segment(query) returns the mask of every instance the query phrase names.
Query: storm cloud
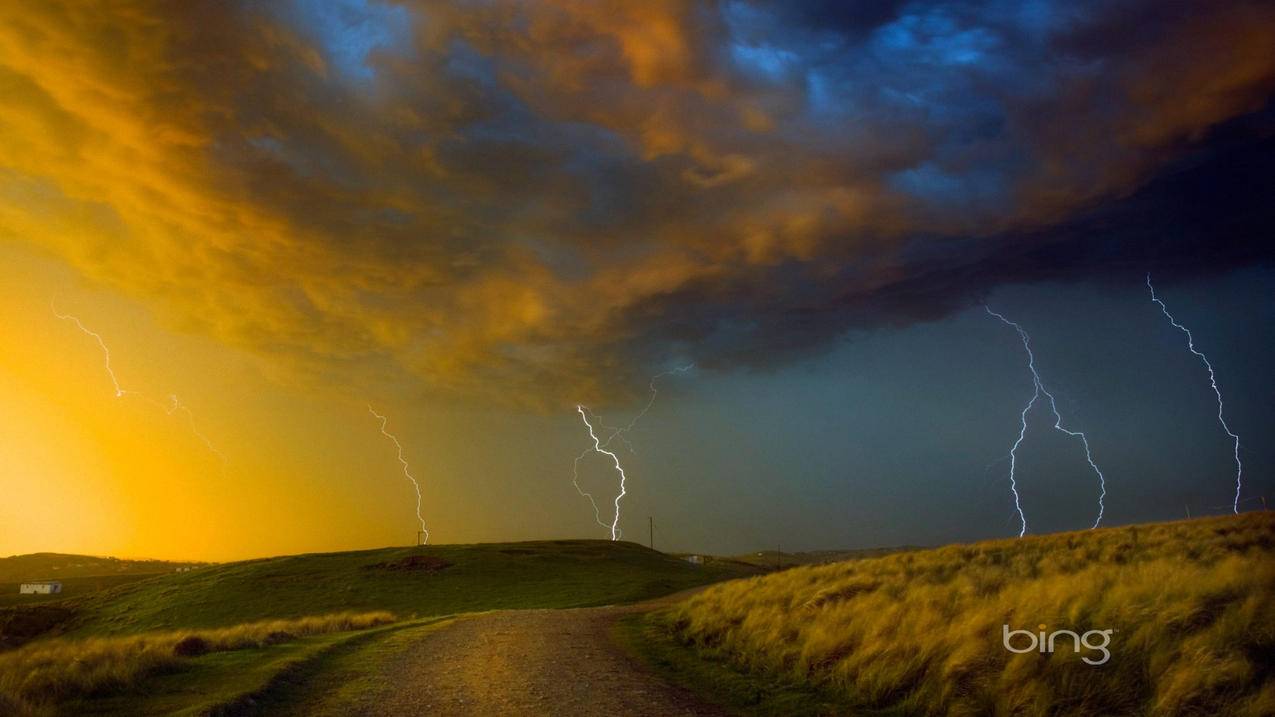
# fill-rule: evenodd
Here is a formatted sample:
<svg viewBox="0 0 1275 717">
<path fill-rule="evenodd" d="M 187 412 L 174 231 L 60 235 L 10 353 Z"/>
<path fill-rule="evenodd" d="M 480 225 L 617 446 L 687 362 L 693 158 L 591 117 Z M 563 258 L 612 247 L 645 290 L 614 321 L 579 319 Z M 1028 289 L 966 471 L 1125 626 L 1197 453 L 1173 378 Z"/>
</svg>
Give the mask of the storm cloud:
<svg viewBox="0 0 1275 717">
<path fill-rule="evenodd" d="M 410 378 L 422 393 L 540 405 L 623 398 L 644 376 L 677 360 L 719 368 L 771 366 L 819 351 L 848 330 L 938 319 L 1007 282 L 1088 277 L 1135 265 L 1179 275 L 1270 261 L 1275 9 L 1270 3 L 1046 2 L 713 3 L 651 2 L 315 2 L 284 4 L 114 2 L 92 9 L 57 1 L 0 10 L 0 236 L 40 246 L 74 263 L 86 276 L 151 302 L 175 325 L 271 356 L 302 379 L 318 376 L 349 382 Z"/>
</svg>

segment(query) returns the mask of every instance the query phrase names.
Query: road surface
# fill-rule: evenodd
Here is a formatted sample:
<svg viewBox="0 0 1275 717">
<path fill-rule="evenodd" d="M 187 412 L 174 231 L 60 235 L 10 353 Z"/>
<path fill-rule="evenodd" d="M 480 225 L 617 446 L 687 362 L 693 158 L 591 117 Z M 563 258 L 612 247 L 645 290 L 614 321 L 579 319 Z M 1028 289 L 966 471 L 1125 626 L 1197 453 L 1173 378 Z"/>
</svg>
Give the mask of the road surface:
<svg viewBox="0 0 1275 717">
<path fill-rule="evenodd" d="M 493 612 L 462 618 L 413 642 L 391 666 L 393 690 L 370 714 L 452 716 L 531 715 L 633 717 L 673 717 L 687 715 L 725 715 L 723 711 L 705 704 L 683 689 L 665 683 L 628 656 L 613 642 L 612 629 L 616 619 L 624 614 L 651 609 L 650 605 L 561 610 L 518 610 Z"/>
</svg>

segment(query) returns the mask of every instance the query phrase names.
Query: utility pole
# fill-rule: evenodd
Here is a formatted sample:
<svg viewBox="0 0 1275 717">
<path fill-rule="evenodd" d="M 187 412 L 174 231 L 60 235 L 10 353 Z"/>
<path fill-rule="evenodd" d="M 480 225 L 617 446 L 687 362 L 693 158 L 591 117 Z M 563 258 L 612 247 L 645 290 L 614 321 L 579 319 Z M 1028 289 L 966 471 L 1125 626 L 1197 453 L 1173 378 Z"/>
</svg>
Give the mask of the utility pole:
<svg viewBox="0 0 1275 717">
<path fill-rule="evenodd" d="M 1191 512 L 1189 506 L 1189 504 L 1183 504 L 1185 505 L 1187 518 L 1190 519 L 1191 517 Z"/>
<path fill-rule="evenodd" d="M 1269 510 L 1268 506 L 1267 505 L 1267 500 L 1265 495 L 1263 495 L 1260 499 L 1263 507 L 1263 511 L 1265 511 Z"/>
<path fill-rule="evenodd" d="M 781 569 L 782 565 L 782 556 L 781 545 L 777 545 L 776 556 L 776 568 L 777 570 Z"/>
<path fill-rule="evenodd" d="M 653 516 L 648 516 L 649 534 L 649 546 L 652 550 L 654 549 L 653 540 Z"/>
</svg>

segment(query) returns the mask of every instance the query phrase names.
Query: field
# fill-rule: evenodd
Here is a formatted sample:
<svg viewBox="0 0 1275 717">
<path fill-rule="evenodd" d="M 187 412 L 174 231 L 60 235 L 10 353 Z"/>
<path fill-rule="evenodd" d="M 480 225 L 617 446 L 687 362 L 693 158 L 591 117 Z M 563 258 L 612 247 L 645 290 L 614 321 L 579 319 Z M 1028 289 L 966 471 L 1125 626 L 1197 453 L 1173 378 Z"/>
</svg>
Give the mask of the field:
<svg viewBox="0 0 1275 717">
<path fill-rule="evenodd" d="M 152 574 L 118 574 L 92 577 L 77 577 L 61 578 L 62 590 L 59 594 L 19 594 L 20 582 L 0 582 L 0 607 L 30 605 L 49 602 L 58 602 L 72 598 L 83 597 L 92 593 L 117 587 L 157 576 Z"/>
<path fill-rule="evenodd" d="M 578 607 L 633 602 L 757 571 L 736 563 L 700 566 L 629 543 L 583 540 L 405 548 L 282 557 L 203 567 L 192 571 L 147 577 L 98 591 L 0 609 L 0 646 L 26 645 L 0 654 L 0 693 L 0 714 L 24 704 L 57 714 L 138 714 L 200 711 L 275 692 L 288 674 L 340 669 L 352 650 L 371 655 L 396 632 L 419 636 L 445 615 L 497 609 Z M 393 614 L 399 622 L 359 633 L 302 627 L 332 621 L 331 614 L 347 612 Z M 194 631 L 215 646 L 238 634 L 237 647 L 174 660 L 172 646 Z M 29 682 L 36 671 L 46 672 L 45 683 Z M 273 632 L 289 639 L 262 640 Z M 285 625 L 260 621 L 304 621 Z"/>
<path fill-rule="evenodd" d="M 958 545 L 835 564 L 807 566 L 715 586 L 653 618 L 647 629 L 692 653 L 708 677 L 729 667 L 718 690 L 741 692 L 760 682 L 777 686 L 775 691 L 819 696 L 805 704 L 837 705 L 837 711 L 926 715 L 1275 715 L 1275 514 L 1261 513 Z M 1103 635 L 1058 636 L 1053 653 L 1030 650 L 1031 637 L 1018 634 L 1015 654 L 1002 645 L 1005 627 L 1036 632 L 1110 630 L 1109 660 L 1102 660 Z"/>
</svg>

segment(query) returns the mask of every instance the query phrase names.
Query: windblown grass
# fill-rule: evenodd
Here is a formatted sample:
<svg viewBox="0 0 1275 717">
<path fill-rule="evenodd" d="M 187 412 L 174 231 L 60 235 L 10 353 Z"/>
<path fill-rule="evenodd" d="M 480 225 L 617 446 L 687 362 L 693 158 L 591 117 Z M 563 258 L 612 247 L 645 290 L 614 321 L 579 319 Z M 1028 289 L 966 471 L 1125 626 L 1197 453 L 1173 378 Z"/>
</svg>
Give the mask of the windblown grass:
<svg viewBox="0 0 1275 717">
<path fill-rule="evenodd" d="M 837 564 L 805 567 L 715 586 L 671 609 L 663 618 L 674 636 L 707 657 L 724 660 L 739 670 L 787 679 L 831 694 L 847 708 L 930 715 L 1273 715 L 1275 704 L 1275 514 L 1255 514 L 985 542 Z M 1002 626 L 1038 632 L 1042 623 L 1048 631 L 1114 629 L 1109 662 L 1089 665 L 1080 658 L 1100 659 L 1100 655 L 1062 640 L 1054 653 L 1013 654 L 1002 646 Z"/>
<path fill-rule="evenodd" d="M 387 612 L 342 613 L 293 619 L 263 621 L 216 629 L 146 633 L 124 637 L 93 638 L 80 640 L 61 639 L 38 642 L 0 655 L 0 714 L 38 713 L 51 705 L 79 698 L 105 694 L 134 687 L 148 676 L 180 668 L 183 661 L 201 654 L 254 648 L 320 634 L 366 629 L 394 622 L 396 616 Z"/>
</svg>

